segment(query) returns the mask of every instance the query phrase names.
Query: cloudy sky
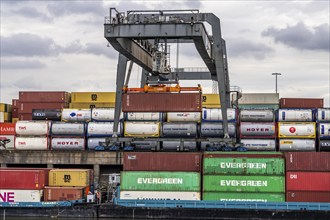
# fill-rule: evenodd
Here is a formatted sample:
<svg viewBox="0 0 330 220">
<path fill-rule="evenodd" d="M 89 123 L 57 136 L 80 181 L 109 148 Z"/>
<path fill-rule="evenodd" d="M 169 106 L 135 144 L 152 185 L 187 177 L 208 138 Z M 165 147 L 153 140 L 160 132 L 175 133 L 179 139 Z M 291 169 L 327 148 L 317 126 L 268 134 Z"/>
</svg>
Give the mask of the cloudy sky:
<svg viewBox="0 0 330 220">
<path fill-rule="evenodd" d="M 104 18 L 109 15 L 109 8 L 113 7 L 122 12 L 134 10 L 197 9 L 204 13 L 214 13 L 221 21 L 222 37 L 226 40 L 230 80 L 231 86 L 239 86 L 244 93 L 270 93 L 275 92 L 275 78 L 272 73 L 277 72 L 282 74 L 278 79 L 278 90 L 281 97 L 324 98 L 326 108 L 330 106 L 330 85 L 329 18 L 330 0 L 264 1 L 220 1 L 212 0 L 190 1 L 98 1 L 94 0 L 70 1 L 25 1 L 1 0 L 1 24 L 1 65 L 0 69 L 1 91 L 0 102 L 11 103 L 11 99 L 18 98 L 18 91 L 40 90 L 45 91 L 114 91 L 118 53 L 112 48 L 107 46 L 107 42 L 104 36 Z M 171 45 L 171 67 L 204 67 L 203 63 L 193 44 L 186 44 L 179 47 L 179 64 L 176 63 L 177 45 Z M 136 66 L 133 70 L 130 83 L 130 87 L 138 87 L 141 74 L 141 68 Z M 212 82 L 206 81 L 202 83 L 204 92 L 212 92 Z M 183 85 L 196 85 L 201 82 L 182 82 Z"/>
</svg>

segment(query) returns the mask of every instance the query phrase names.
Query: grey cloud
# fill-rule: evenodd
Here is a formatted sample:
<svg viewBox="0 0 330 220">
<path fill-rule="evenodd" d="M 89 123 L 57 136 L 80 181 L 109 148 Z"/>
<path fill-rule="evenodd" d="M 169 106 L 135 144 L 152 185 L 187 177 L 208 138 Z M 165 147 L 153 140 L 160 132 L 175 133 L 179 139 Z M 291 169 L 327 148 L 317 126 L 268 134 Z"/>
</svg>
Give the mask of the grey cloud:
<svg viewBox="0 0 330 220">
<path fill-rule="evenodd" d="M 38 69 L 46 67 L 47 66 L 43 63 L 37 60 L 11 60 L 13 61 L 2 60 L 1 63 L 1 68 L 4 69 Z"/>
<path fill-rule="evenodd" d="M 107 57 L 115 59 L 116 58 L 118 53 L 113 49 L 110 47 L 112 46 L 108 47 L 107 48 L 106 44 L 100 43 L 101 44 L 92 43 L 88 43 L 87 45 L 86 43 L 86 48 L 84 50 L 85 52 L 96 55 L 103 55 Z"/>
<path fill-rule="evenodd" d="M 288 26 L 282 29 L 276 29 L 278 28 L 271 27 L 266 30 L 262 32 L 262 36 L 274 38 L 275 42 L 279 42 L 291 47 L 302 50 L 323 50 L 329 52 L 329 43 L 330 39 L 329 30 L 329 24 L 322 24 L 318 26 L 312 28 L 312 31 L 308 29 L 308 27 L 303 23 L 301 22 L 294 26 Z"/>
<path fill-rule="evenodd" d="M 250 41 L 245 40 L 241 39 L 228 39 L 226 40 L 227 50 L 228 56 L 234 57 L 245 56 L 252 57 L 258 59 L 263 59 L 269 54 L 273 53 L 275 51 L 270 47 L 269 46 L 259 43 L 257 44 Z"/>
<path fill-rule="evenodd" d="M 34 77 L 24 77 L 19 79 L 14 82 L 13 81 L 13 86 L 14 86 L 22 90 L 27 89 L 33 89 L 38 90 L 36 89 L 41 89 L 40 85 L 42 84 L 38 83 L 37 83 Z"/>
<path fill-rule="evenodd" d="M 32 7 L 22 7 L 22 8 L 15 10 L 13 10 L 13 14 L 14 12 L 15 14 L 29 18 L 34 18 L 38 19 L 42 21 L 48 21 L 48 22 L 53 20 L 52 18 Z"/>
<path fill-rule="evenodd" d="M 74 14 L 78 14 L 89 13 L 94 14 L 99 16 L 103 16 L 106 12 L 106 8 L 103 7 L 102 2 L 103 1 L 55 1 L 57 2 L 52 2 L 48 4 L 47 8 L 50 13 L 55 16 L 69 15 Z"/>
</svg>

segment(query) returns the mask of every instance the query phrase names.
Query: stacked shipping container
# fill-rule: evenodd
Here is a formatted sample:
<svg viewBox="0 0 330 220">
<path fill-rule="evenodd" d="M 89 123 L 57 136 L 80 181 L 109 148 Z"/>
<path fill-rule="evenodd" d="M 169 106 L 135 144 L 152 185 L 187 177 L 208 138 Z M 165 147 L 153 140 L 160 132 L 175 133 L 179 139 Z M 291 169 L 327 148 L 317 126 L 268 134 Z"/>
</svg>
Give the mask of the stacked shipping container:
<svg viewBox="0 0 330 220">
<path fill-rule="evenodd" d="M 319 151 L 330 151 L 330 108 L 320 108 L 318 109 L 317 110 L 317 115 L 316 119 L 317 125 L 317 132 Z"/>
<path fill-rule="evenodd" d="M 12 122 L 12 105 L 3 103 L 0 103 L 0 123 L 7 122 Z"/>
</svg>

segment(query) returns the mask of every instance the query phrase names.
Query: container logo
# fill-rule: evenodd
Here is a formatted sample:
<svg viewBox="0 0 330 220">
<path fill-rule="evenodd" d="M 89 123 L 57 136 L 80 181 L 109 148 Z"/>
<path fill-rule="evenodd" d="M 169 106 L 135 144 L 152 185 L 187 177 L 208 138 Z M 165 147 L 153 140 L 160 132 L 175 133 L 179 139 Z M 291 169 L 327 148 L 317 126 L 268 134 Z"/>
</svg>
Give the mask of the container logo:
<svg viewBox="0 0 330 220">
<path fill-rule="evenodd" d="M 91 100 L 93 101 L 97 101 L 97 94 L 91 94 Z"/>
<path fill-rule="evenodd" d="M 296 132 L 296 128 L 292 127 L 290 127 L 289 130 L 290 133 L 295 133 Z"/>
<path fill-rule="evenodd" d="M 14 199 L 14 192 L 5 192 L 1 193 L 0 191 L 0 202 L 15 202 Z"/>
<path fill-rule="evenodd" d="M 202 96 L 202 102 L 206 102 L 207 101 L 207 97 L 206 96 Z"/>
<path fill-rule="evenodd" d="M 71 182 L 71 175 L 64 175 L 64 182 L 69 183 Z"/>
<path fill-rule="evenodd" d="M 290 179 L 298 179 L 298 178 L 297 174 L 290 174 L 289 178 L 290 176 Z"/>
</svg>

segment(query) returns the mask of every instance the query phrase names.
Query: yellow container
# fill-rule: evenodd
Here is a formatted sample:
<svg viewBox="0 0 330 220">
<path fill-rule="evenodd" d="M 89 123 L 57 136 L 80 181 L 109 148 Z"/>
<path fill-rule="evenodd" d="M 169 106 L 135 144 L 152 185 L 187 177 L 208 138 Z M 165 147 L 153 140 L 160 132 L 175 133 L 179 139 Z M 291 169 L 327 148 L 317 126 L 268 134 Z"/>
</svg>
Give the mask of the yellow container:
<svg viewBox="0 0 330 220">
<path fill-rule="evenodd" d="M 11 113 L 5 112 L 0 112 L 0 122 L 11 122 L 12 118 L 11 120 Z"/>
<path fill-rule="evenodd" d="M 114 92 L 72 92 L 71 95 L 71 102 L 74 103 L 114 103 L 115 101 L 116 93 Z"/>
<path fill-rule="evenodd" d="M 12 123 L 17 123 L 15 122 L 19 121 L 19 118 L 12 118 Z"/>
<path fill-rule="evenodd" d="M 10 104 L 0 103 L 0 112 L 11 112 L 12 110 L 12 105 Z"/>
<path fill-rule="evenodd" d="M 84 187 L 90 185 L 90 171 L 87 169 L 54 169 L 49 171 L 49 186 L 68 186 L 73 187 L 71 186 L 80 187 Z"/>
<path fill-rule="evenodd" d="M 69 104 L 69 108 L 75 109 L 79 109 L 94 108 L 111 108 L 115 107 L 115 102 L 108 102 L 104 103 L 71 103 Z"/>
<path fill-rule="evenodd" d="M 220 101 L 219 94 L 202 94 L 202 106 L 206 108 L 219 108 L 220 106 Z"/>
</svg>

